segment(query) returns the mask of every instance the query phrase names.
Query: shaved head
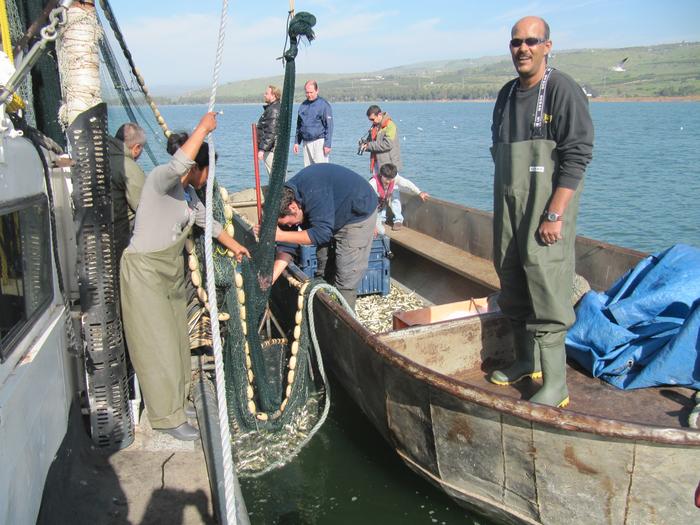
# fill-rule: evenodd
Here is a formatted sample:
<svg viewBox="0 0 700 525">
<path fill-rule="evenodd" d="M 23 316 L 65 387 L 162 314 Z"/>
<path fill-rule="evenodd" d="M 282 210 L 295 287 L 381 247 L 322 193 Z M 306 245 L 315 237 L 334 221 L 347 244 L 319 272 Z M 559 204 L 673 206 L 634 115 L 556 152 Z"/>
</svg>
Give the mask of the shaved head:
<svg viewBox="0 0 700 525">
<path fill-rule="evenodd" d="M 547 65 L 547 58 L 553 44 L 549 39 L 549 26 L 541 17 L 529 16 L 521 19 L 514 25 L 511 31 L 511 40 L 509 44 L 512 59 L 520 80 L 520 85 L 525 88 L 533 87 L 543 78 Z"/>
<path fill-rule="evenodd" d="M 548 24 L 543 18 L 534 16 L 526 16 L 517 21 L 512 28 L 511 33 L 511 38 L 515 35 L 517 26 L 522 24 L 529 27 L 533 24 L 540 26 L 542 38 L 543 36 L 544 40 L 550 40 L 550 29 Z"/>
</svg>

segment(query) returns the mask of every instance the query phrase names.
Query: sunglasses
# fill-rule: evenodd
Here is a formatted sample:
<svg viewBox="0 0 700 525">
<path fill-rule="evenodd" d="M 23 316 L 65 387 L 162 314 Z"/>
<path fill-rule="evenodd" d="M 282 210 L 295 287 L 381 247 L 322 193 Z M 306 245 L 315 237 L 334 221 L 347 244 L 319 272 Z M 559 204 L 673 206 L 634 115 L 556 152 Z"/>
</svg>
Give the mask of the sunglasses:
<svg viewBox="0 0 700 525">
<path fill-rule="evenodd" d="M 510 46 L 514 48 L 520 48 L 524 42 L 528 47 L 533 47 L 537 45 L 545 43 L 548 40 L 533 37 L 529 37 L 524 39 L 518 38 L 514 38 L 510 40 Z"/>
</svg>

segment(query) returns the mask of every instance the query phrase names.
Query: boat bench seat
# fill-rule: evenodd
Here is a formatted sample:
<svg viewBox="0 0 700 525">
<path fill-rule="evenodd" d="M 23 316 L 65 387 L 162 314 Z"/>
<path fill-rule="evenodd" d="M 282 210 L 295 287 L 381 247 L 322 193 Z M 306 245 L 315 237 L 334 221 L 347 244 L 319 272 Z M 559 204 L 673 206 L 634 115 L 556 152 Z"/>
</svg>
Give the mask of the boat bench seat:
<svg viewBox="0 0 700 525">
<path fill-rule="evenodd" d="M 471 280 L 494 290 L 500 289 L 500 283 L 492 261 L 472 255 L 468 252 L 446 243 L 440 241 L 430 236 L 409 228 L 405 227 L 395 232 L 388 227 L 386 232 L 393 242 L 409 250 L 419 254 L 429 260 Z"/>
</svg>

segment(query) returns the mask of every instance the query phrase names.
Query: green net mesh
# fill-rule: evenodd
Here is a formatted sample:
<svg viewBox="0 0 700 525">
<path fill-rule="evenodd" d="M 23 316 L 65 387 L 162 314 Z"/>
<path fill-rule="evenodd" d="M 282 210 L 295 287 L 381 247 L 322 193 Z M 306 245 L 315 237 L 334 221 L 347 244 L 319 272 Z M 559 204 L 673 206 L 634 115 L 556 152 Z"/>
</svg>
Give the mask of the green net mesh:
<svg viewBox="0 0 700 525">
<path fill-rule="evenodd" d="M 281 199 L 287 164 L 291 126 L 297 47 L 302 37 L 313 38 L 314 16 L 299 12 L 290 22 L 288 31 L 291 44 L 285 55 L 285 75 L 275 150 L 281 153 L 275 156 L 265 201 L 265 208 L 258 242 L 249 247 L 251 258 L 239 264 L 231 263 L 232 259 L 219 253 L 215 255 L 217 294 L 221 309 L 231 315 L 226 324 L 227 337 L 224 342 L 225 374 L 230 415 L 241 429 L 278 429 L 287 424 L 307 399 L 312 385 L 309 380 L 309 338 L 303 294 L 297 300 L 294 323 L 284 323 L 291 327 L 285 334 L 260 335 L 261 327 L 267 324 L 272 269 L 275 253 L 275 236 L 279 203 Z M 225 224 L 225 211 L 220 192 L 215 188 L 214 218 Z"/>
<path fill-rule="evenodd" d="M 102 0 L 99 5 L 104 9 L 96 11 L 102 31 L 102 36 L 99 46 L 101 60 L 100 65 L 101 91 L 103 100 L 108 104 L 109 131 L 112 136 L 120 126 L 126 122 L 136 122 L 144 131 L 146 138 L 144 154 L 138 159 L 146 174 L 158 165 L 169 161 L 169 156 L 166 151 L 166 139 L 150 105 L 149 101 L 142 89 L 126 56 L 130 52 L 122 47 L 125 43 L 108 1 Z"/>
<path fill-rule="evenodd" d="M 232 426 L 240 446 L 233 446 L 239 468 L 246 444 L 259 448 L 261 442 L 271 443 L 259 433 L 284 434 L 276 431 L 284 427 L 302 435 L 318 417 L 322 388 L 313 377 L 311 346 L 305 305 L 310 286 L 286 291 L 285 304 L 294 304 L 296 308 L 285 308 L 287 312 L 294 311 L 293 318 L 282 318 L 290 313 L 275 312 L 273 331 L 264 329 L 271 322 L 268 310 L 271 288 L 271 276 L 275 253 L 275 237 L 279 204 L 282 194 L 288 159 L 295 78 L 295 59 L 302 37 L 312 41 L 315 16 L 300 11 L 288 24 L 289 48 L 284 52 L 285 74 L 276 142 L 276 151 L 265 201 L 264 216 L 257 243 L 247 243 L 251 258 L 239 263 L 216 241 L 213 251 L 217 297 L 223 346 L 226 392 Z M 104 98 L 110 102 L 110 129 L 115 128 L 124 121 L 138 122 L 146 132 L 149 144 L 154 145 L 155 154 L 147 152 L 146 164 L 163 162 L 164 140 L 144 95 L 124 58 L 113 50 L 123 42 L 113 27 L 103 22 L 105 37 L 102 45 Z M 190 271 L 188 315 L 192 346 L 211 345 L 204 265 L 204 234 L 201 230 L 193 235 L 193 243 L 188 245 L 187 262 Z M 233 223 L 232 211 L 226 200 L 226 194 L 215 181 L 212 206 L 213 217 L 241 242 L 243 233 L 232 231 Z M 285 459 L 279 456 L 248 462 L 248 470 L 259 472 L 268 468 L 272 462 L 282 463 Z M 287 452 L 294 447 L 293 438 L 285 443 L 277 439 L 277 446 L 266 447 Z M 253 432 L 258 433 L 254 439 L 244 437 Z M 203 189 L 198 196 L 204 202 L 205 197 Z"/>
</svg>

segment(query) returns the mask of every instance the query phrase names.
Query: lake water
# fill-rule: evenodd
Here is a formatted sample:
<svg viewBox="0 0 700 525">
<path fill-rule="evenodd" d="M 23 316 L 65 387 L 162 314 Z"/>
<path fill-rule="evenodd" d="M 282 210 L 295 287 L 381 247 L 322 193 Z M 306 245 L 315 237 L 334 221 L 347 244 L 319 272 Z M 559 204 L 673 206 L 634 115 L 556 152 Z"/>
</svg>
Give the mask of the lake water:
<svg viewBox="0 0 700 525">
<path fill-rule="evenodd" d="M 578 234 L 645 251 L 658 251 L 678 242 L 700 246 L 700 208 L 698 204 L 700 176 L 700 102 L 678 102 L 658 103 L 629 102 L 625 103 L 591 103 L 596 135 L 593 160 L 587 170 L 580 208 Z M 402 173 L 431 195 L 480 209 L 492 210 L 493 166 L 489 151 L 492 103 L 411 103 L 389 102 L 381 105 L 396 121 L 401 141 L 404 169 Z M 251 123 L 257 121 L 262 107 L 255 105 L 223 105 L 218 108 L 223 110 L 215 137 L 218 154 L 217 179 L 230 189 L 242 189 L 253 185 Z M 357 141 L 369 128 L 365 112 L 368 104 L 346 103 L 333 105 L 335 126 L 331 161 L 368 174 L 369 155 L 357 156 Z M 191 129 L 205 110 L 205 106 L 166 106 L 161 109 L 171 129 Z M 288 169 L 291 175 L 303 167 L 301 155 L 290 154 Z"/>
<path fill-rule="evenodd" d="M 579 234 L 652 253 L 679 242 L 700 246 L 700 213 L 698 183 L 700 179 L 700 102 L 631 103 L 593 103 L 591 107 L 596 133 L 594 159 L 586 173 L 585 186 L 580 205 Z M 323 428 L 293 463 L 262 478 L 242 482 L 253 524 L 289 523 L 330 524 L 424 524 L 472 523 L 476 521 L 440 492 L 405 467 L 336 384 L 331 413 Z M 433 196 L 486 210 L 492 210 L 493 166 L 489 152 L 492 103 L 408 103 L 388 102 L 380 106 L 393 117 L 399 128 L 404 166 L 403 174 Z M 262 107 L 255 105 L 223 105 L 215 137 L 219 159 L 216 172 L 219 182 L 233 191 L 254 185 L 250 123 L 257 121 Z M 357 141 L 369 129 L 365 112 L 368 104 L 349 103 L 333 105 L 335 125 L 331 161 L 367 174 L 369 157 L 356 155 Z M 167 106 L 160 109 L 172 130 L 191 129 L 205 110 L 205 106 Z M 289 171 L 291 175 L 303 167 L 302 157 L 290 154 Z"/>
</svg>

